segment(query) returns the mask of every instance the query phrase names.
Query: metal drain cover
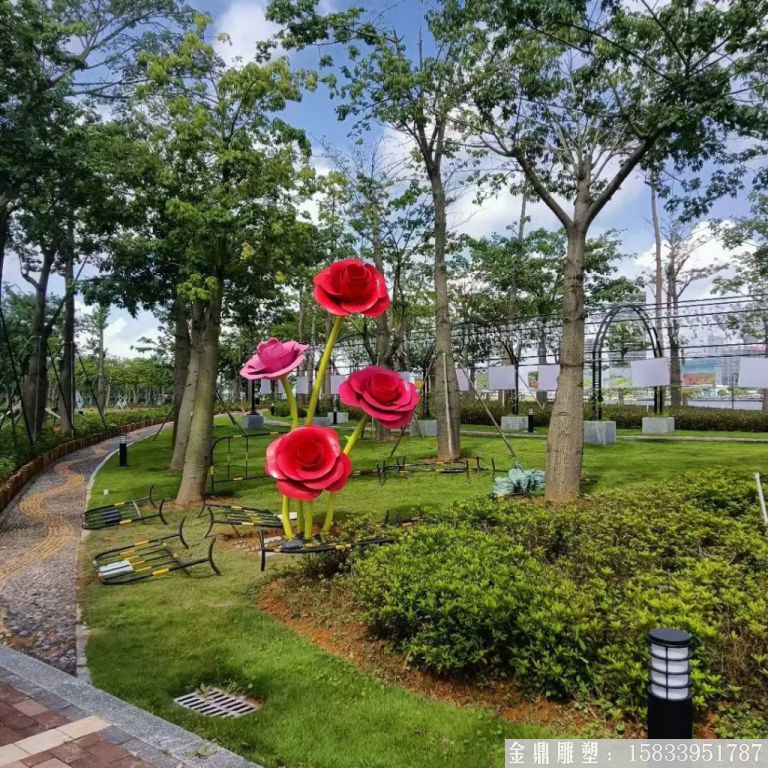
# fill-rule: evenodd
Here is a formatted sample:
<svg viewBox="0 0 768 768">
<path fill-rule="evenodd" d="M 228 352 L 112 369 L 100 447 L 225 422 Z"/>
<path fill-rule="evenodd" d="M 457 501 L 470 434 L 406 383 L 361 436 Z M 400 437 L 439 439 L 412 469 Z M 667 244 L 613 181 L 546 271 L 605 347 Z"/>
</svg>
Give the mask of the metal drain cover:
<svg viewBox="0 0 768 768">
<path fill-rule="evenodd" d="M 183 695 L 174 699 L 175 703 L 198 714 L 209 717 L 239 717 L 255 711 L 260 707 L 258 703 L 241 697 L 235 696 L 215 688 L 202 691 L 197 691 Z"/>
</svg>

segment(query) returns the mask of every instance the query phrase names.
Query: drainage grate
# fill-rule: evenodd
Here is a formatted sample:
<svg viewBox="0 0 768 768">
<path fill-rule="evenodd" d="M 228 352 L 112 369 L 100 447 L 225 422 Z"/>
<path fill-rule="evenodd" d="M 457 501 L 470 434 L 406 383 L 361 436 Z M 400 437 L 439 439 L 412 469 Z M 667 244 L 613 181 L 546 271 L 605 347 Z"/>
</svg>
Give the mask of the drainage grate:
<svg viewBox="0 0 768 768">
<path fill-rule="evenodd" d="M 178 704 L 201 715 L 209 717 L 239 717 L 255 711 L 259 708 L 258 703 L 227 693 L 218 689 L 209 689 L 205 691 L 198 691 L 183 695 L 173 700 Z"/>
</svg>

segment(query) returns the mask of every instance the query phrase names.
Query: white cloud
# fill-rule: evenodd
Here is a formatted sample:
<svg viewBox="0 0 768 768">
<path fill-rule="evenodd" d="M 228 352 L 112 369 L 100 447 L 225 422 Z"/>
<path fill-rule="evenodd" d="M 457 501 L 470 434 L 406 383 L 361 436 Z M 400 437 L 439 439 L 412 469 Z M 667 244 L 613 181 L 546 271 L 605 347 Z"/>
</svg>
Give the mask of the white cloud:
<svg viewBox="0 0 768 768">
<path fill-rule="evenodd" d="M 104 345 L 108 355 L 112 357 L 129 358 L 141 357 L 143 355 L 135 348 L 139 339 L 144 337 L 156 340 L 160 334 L 158 321 L 150 311 L 140 311 L 134 320 L 125 310 L 112 307 L 110 311 L 110 320 L 105 330 Z M 91 352 L 93 347 L 93 341 L 88 333 L 79 331 L 76 341 L 81 353 Z M 96 307 L 86 305 L 78 301 L 76 305 L 76 312 L 79 318 L 92 313 Z"/>
<path fill-rule="evenodd" d="M 237 0 L 228 7 L 216 22 L 217 34 L 229 36 L 227 40 L 217 40 L 215 44 L 216 51 L 229 65 L 239 58 L 244 62 L 252 60 L 255 53 L 257 41 L 265 40 L 273 36 L 279 31 L 280 27 L 266 19 L 266 0 Z"/>
</svg>

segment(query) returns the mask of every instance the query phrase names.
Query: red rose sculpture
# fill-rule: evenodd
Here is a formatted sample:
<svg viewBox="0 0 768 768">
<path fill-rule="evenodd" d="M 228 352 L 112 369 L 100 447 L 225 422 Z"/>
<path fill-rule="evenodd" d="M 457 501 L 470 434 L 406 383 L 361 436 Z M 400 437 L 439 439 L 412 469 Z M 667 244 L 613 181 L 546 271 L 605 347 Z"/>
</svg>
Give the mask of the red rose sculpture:
<svg viewBox="0 0 768 768">
<path fill-rule="evenodd" d="M 305 501 L 314 500 L 325 490 L 332 492 L 338 491 L 346 484 L 352 469 L 349 457 L 342 451 L 337 433 L 332 428 L 317 426 L 302 426 L 276 439 L 268 446 L 266 456 L 266 472 L 277 481 L 277 488 L 284 496 Z"/>
<path fill-rule="evenodd" d="M 255 355 L 248 360 L 240 371 L 240 375 L 249 380 L 268 379 L 278 379 L 297 368 L 304 360 L 304 353 L 310 346 L 293 341 L 282 342 L 275 338 L 271 338 L 259 344 Z"/>
<path fill-rule="evenodd" d="M 339 397 L 344 404 L 357 407 L 389 429 L 397 429 L 408 425 L 412 420 L 414 411 L 419 402 L 419 396 L 415 385 L 403 379 L 397 372 L 377 366 L 370 366 L 362 370 L 353 373 L 339 386 Z"/>
<path fill-rule="evenodd" d="M 314 296 L 316 301 L 331 314 L 338 316 L 345 316 L 359 312 L 368 317 L 378 317 L 388 309 L 391 303 L 383 275 L 373 266 L 357 259 L 344 259 L 332 264 L 314 277 Z"/>
</svg>

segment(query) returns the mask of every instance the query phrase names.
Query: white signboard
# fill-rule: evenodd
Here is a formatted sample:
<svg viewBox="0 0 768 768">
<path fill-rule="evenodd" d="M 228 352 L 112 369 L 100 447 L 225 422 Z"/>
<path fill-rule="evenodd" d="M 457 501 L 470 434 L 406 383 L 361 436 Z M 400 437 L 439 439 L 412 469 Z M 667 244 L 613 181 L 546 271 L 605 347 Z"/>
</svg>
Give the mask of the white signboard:
<svg viewBox="0 0 768 768">
<path fill-rule="evenodd" d="M 466 392 L 470 391 L 470 384 L 468 379 L 466 375 L 462 369 L 457 368 L 456 371 L 458 382 L 459 392 Z"/>
<path fill-rule="evenodd" d="M 670 361 L 666 358 L 651 358 L 643 360 L 634 360 L 630 362 L 631 372 L 632 386 L 638 388 L 665 386 L 670 385 Z"/>
<path fill-rule="evenodd" d="M 560 365 L 541 365 L 538 370 L 538 391 L 553 391 L 557 390 L 557 383 L 560 372 Z"/>
<path fill-rule="evenodd" d="M 272 384 L 271 380 L 267 379 L 260 379 L 260 395 L 271 395 L 272 391 Z"/>
<path fill-rule="evenodd" d="M 412 373 L 410 372 L 398 372 L 400 377 L 404 380 L 410 383 L 414 383 L 414 377 Z"/>
<path fill-rule="evenodd" d="M 738 382 L 739 387 L 752 388 L 768 388 L 768 358 L 745 357 L 740 359 Z"/>
<path fill-rule="evenodd" d="M 278 395 L 285 395 L 285 388 L 281 380 L 278 379 L 276 383 L 277 383 L 277 391 Z"/>
<path fill-rule="evenodd" d="M 338 395 L 340 385 L 347 379 L 347 375 L 337 375 L 333 374 L 335 375 L 331 375 L 331 395 Z"/>
<path fill-rule="evenodd" d="M 309 382 L 307 376 L 297 376 L 296 380 L 295 389 L 295 393 L 299 395 L 309 395 Z"/>
<path fill-rule="evenodd" d="M 516 388 L 516 371 L 514 366 L 508 365 L 489 367 L 488 371 L 489 377 L 489 390 L 511 390 Z"/>
</svg>

